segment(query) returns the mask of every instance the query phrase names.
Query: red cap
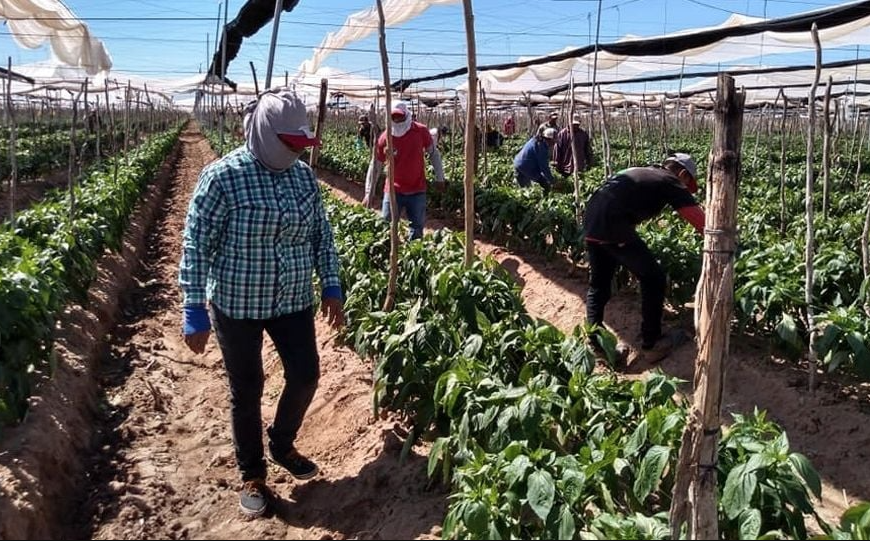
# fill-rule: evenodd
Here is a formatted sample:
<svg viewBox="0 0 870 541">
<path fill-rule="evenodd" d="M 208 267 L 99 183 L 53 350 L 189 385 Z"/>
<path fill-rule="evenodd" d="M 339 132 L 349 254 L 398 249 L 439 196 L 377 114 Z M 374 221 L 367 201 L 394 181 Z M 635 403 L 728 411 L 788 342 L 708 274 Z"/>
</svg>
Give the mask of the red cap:
<svg viewBox="0 0 870 541">
<path fill-rule="evenodd" d="M 293 134 L 279 133 L 278 137 L 283 143 L 293 148 L 304 148 L 322 145 L 320 139 L 316 137 L 312 134 L 303 132 L 304 133 Z"/>
</svg>

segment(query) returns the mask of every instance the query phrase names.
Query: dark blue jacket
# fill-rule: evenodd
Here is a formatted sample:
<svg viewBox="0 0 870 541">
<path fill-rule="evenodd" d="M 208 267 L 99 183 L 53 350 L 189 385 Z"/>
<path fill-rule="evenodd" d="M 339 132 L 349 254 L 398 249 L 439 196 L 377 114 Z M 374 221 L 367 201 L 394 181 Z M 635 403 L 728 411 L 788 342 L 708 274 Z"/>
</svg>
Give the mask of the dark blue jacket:
<svg viewBox="0 0 870 541">
<path fill-rule="evenodd" d="M 522 148 L 517 154 L 514 159 L 514 166 L 517 171 L 537 182 L 552 185 L 554 181 L 549 164 L 549 149 L 545 140 L 541 137 L 533 136 Z"/>
</svg>

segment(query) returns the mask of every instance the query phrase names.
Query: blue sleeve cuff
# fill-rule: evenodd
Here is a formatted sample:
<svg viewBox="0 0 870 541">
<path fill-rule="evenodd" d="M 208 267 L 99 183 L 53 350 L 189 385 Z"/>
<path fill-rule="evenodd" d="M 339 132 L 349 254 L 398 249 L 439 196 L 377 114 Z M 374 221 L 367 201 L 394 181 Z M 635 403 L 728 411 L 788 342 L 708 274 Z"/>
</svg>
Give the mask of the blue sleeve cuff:
<svg viewBox="0 0 870 541">
<path fill-rule="evenodd" d="M 328 286 L 322 289 L 322 299 L 330 298 L 334 298 L 339 300 L 343 300 L 343 296 L 342 291 L 340 286 Z"/>
<path fill-rule="evenodd" d="M 183 317 L 183 334 L 187 336 L 201 332 L 208 331 L 211 329 L 210 318 L 204 304 L 202 304 L 184 306 Z"/>
</svg>

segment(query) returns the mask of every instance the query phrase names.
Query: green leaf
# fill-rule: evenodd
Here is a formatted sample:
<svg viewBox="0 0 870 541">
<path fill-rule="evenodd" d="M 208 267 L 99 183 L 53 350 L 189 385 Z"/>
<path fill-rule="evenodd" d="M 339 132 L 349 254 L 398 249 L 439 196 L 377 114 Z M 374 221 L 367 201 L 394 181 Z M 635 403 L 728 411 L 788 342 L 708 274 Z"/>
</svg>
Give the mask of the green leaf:
<svg viewBox="0 0 870 541">
<path fill-rule="evenodd" d="M 528 469 L 532 467 L 531 461 L 529 459 L 526 455 L 518 455 L 505 470 L 505 480 L 509 488 L 520 480 L 524 478 Z"/>
<path fill-rule="evenodd" d="M 799 453 L 791 453 L 788 457 L 788 462 L 797 475 L 802 478 L 812 492 L 817 498 L 821 498 L 821 481 L 819 475 L 810 462 L 805 456 Z"/>
<path fill-rule="evenodd" d="M 739 526 L 739 539 L 744 540 L 753 540 L 757 539 L 760 533 L 762 522 L 761 513 L 759 509 L 747 509 L 740 513 L 738 520 Z"/>
<path fill-rule="evenodd" d="M 553 479 L 549 472 L 542 470 L 538 470 L 529 475 L 528 482 L 527 499 L 530 506 L 537 516 L 545 521 L 553 506 L 555 494 L 555 484 Z"/>
<path fill-rule="evenodd" d="M 754 471 L 750 471 L 747 467 L 747 464 L 740 464 L 731 470 L 728 474 L 720 503 L 728 518 L 733 519 L 737 517 L 743 511 L 748 508 L 755 492 L 758 480 L 757 476 Z"/>
<path fill-rule="evenodd" d="M 779 337 L 787 344 L 793 347 L 799 348 L 802 347 L 802 342 L 799 336 L 795 321 L 789 314 L 783 314 L 780 321 L 776 327 L 776 331 Z"/>
<path fill-rule="evenodd" d="M 648 450 L 641 463 L 638 474 L 633 487 L 634 494 L 641 503 L 654 491 L 668 463 L 670 452 L 670 448 L 663 446 L 653 446 Z"/>
<path fill-rule="evenodd" d="M 637 454 L 646 442 L 648 430 L 648 424 L 646 418 L 639 423 L 639 424 L 626 443 L 623 452 L 623 456 L 630 458 Z"/>
<path fill-rule="evenodd" d="M 574 517 L 571 508 L 566 504 L 562 504 L 560 512 L 558 526 L 558 539 L 567 540 L 573 539 L 576 528 Z"/>
<path fill-rule="evenodd" d="M 434 443 L 429 453 L 427 470 L 427 474 L 430 478 L 440 462 L 444 447 L 448 439 L 440 436 Z"/>
<path fill-rule="evenodd" d="M 486 506 L 480 502 L 475 501 L 469 503 L 464 510 L 463 521 L 467 529 L 476 537 L 483 537 L 488 530 L 489 516 Z"/>
<path fill-rule="evenodd" d="M 471 358 L 475 358 L 480 351 L 483 344 L 483 338 L 477 334 L 473 334 L 468 336 L 465 342 L 463 353 L 465 357 Z"/>
</svg>

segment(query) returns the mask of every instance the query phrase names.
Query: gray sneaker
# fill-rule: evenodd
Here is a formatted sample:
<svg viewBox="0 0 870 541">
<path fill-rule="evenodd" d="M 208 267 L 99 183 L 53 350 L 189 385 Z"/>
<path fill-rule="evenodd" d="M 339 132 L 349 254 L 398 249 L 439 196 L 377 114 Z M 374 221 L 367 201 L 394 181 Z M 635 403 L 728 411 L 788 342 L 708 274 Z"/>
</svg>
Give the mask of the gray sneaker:
<svg viewBox="0 0 870 541">
<path fill-rule="evenodd" d="M 247 517 L 254 518 L 262 516 L 267 508 L 268 498 L 268 490 L 263 479 L 252 479 L 245 482 L 239 496 L 239 504 L 241 512 Z"/>
</svg>

